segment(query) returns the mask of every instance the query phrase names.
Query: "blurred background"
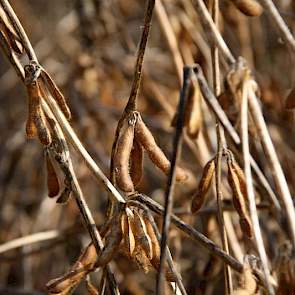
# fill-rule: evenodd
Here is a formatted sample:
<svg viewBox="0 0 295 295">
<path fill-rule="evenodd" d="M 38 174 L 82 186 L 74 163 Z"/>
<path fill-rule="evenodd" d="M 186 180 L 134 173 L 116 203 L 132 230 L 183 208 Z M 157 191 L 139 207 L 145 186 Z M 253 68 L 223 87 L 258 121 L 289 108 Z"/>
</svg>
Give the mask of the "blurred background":
<svg viewBox="0 0 295 295">
<path fill-rule="evenodd" d="M 67 98 L 72 114 L 71 124 L 84 145 L 101 168 L 108 176 L 111 147 L 117 122 L 127 101 L 131 87 L 137 47 L 142 29 L 145 1 L 127 0 L 37 0 L 11 1 L 11 3 L 22 23 L 44 68 L 50 73 Z M 45 294 L 45 283 L 66 271 L 89 241 L 89 236 L 83 227 L 81 218 L 74 202 L 70 200 L 66 205 L 59 205 L 47 197 L 46 178 L 43 150 L 38 140 L 27 140 L 25 136 L 25 123 L 27 116 L 27 99 L 25 89 L 3 54 L 0 63 L 0 244 L 30 234 L 49 231 L 53 233 L 53 237 L 42 242 L 10 250 L 0 254 L 0 294 Z M 245 16 L 234 7 L 231 1 L 220 0 L 221 19 L 220 27 L 225 40 L 236 56 L 241 55 L 246 58 L 261 88 L 261 101 L 266 120 L 290 186 L 291 194 L 295 194 L 295 153 L 294 112 L 284 109 L 285 99 L 295 85 L 294 57 L 279 36 L 275 26 L 265 13 L 258 17 L 250 18 Z M 171 152 L 173 130 L 171 123 L 179 97 L 179 83 L 176 69 L 159 20 L 162 16 L 155 11 L 144 62 L 144 71 L 139 99 L 139 110 L 159 144 L 169 157 Z M 187 185 L 179 185 L 176 191 L 175 212 L 188 223 L 195 226 L 213 240 L 220 244 L 215 211 L 206 210 L 195 218 L 189 214 L 191 195 L 195 190 L 204 165 L 216 152 L 215 119 L 203 103 L 203 128 L 197 140 L 186 140 L 183 147 L 182 166 L 191 170 L 196 179 Z M 174 257 L 180 268 L 188 294 L 220 294 L 224 288 L 222 263 L 194 244 L 172 227 L 170 244 Z M 209 81 L 212 81 L 211 54 L 207 36 L 200 23 L 199 18 L 190 0 L 164 0 L 163 4 L 177 41 L 177 46 L 184 64 L 200 63 Z M 116 256 L 113 266 L 122 294 L 154 294 L 155 272 L 146 274 L 121 254 Z M 89 205 L 99 226 L 104 222 L 108 195 L 93 179 L 82 160 L 72 151 L 74 167 Z M 286 222 L 266 208 L 260 211 L 260 218 L 269 256 L 274 258 L 280 244 L 289 237 L 281 229 Z M 145 158 L 144 175 L 139 190 L 162 203 L 167 178 Z M 295 32 L 295 1 L 277 0 L 276 4 L 289 27 Z M 273 187 L 272 178 L 258 139 L 253 138 L 251 150 Z M 245 254 L 252 246 L 251 241 L 244 241 L 238 222 L 237 214 L 231 210 L 228 215 L 241 248 Z M 258 202 L 268 202 L 268 196 L 258 188 Z M 208 199 L 207 208 L 214 208 L 215 202 L 213 189 Z M 73 294 L 86 294 L 85 287 L 82 283 Z M 92 280 L 95 285 L 99 285 L 99 273 L 93 273 Z M 226 69 L 221 61 L 222 72 Z"/>
</svg>

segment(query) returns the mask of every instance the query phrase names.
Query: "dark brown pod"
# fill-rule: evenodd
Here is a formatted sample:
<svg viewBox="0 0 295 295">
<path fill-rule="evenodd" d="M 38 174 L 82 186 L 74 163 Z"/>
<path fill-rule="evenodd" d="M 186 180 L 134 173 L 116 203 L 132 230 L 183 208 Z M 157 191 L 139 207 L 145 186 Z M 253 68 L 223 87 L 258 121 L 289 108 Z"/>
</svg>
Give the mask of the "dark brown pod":
<svg viewBox="0 0 295 295">
<path fill-rule="evenodd" d="M 202 176 L 200 180 L 196 194 L 194 195 L 192 200 L 191 209 L 192 213 L 197 213 L 200 209 L 204 203 L 206 198 L 207 193 L 211 185 L 215 170 L 215 158 L 213 158 L 206 164 L 203 170 Z"/>
<path fill-rule="evenodd" d="M 52 198 L 58 195 L 60 190 L 60 188 L 58 178 L 53 164 L 47 152 L 45 155 L 46 160 L 47 178 L 48 197 Z"/>
</svg>

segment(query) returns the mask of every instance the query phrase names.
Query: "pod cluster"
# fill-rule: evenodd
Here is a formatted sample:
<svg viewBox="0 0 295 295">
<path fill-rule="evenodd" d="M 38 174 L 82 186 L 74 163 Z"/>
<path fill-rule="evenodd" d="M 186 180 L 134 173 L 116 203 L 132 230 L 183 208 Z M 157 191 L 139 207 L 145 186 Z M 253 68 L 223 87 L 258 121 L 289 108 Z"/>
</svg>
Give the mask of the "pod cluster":
<svg viewBox="0 0 295 295">
<path fill-rule="evenodd" d="M 116 184 L 121 190 L 127 193 L 132 193 L 141 181 L 143 168 L 143 156 L 145 151 L 153 163 L 167 175 L 169 174 L 170 168 L 170 163 L 163 151 L 157 144 L 151 132 L 146 125 L 138 112 L 133 112 L 124 120 L 118 140 L 117 147 L 114 156 L 114 165 Z M 188 176 L 186 172 L 178 166 L 176 169 L 176 181 L 185 181 Z"/>
</svg>

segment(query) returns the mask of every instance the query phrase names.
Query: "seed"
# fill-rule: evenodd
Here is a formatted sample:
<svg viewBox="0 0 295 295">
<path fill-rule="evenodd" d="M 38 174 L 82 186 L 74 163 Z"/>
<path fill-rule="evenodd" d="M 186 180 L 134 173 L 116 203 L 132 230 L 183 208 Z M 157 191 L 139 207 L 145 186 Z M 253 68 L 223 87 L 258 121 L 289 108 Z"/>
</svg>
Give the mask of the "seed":
<svg viewBox="0 0 295 295">
<path fill-rule="evenodd" d="M 118 186 L 122 191 L 127 192 L 134 192 L 134 186 L 131 178 L 129 172 L 129 164 L 130 156 L 133 144 L 134 136 L 134 124 L 129 122 L 131 121 L 126 119 L 121 130 L 121 133 L 118 140 L 117 149 L 114 156 L 114 166 L 115 170 L 116 182 Z"/>
<path fill-rule="evenodd" d="M 256 1 L 254 0 L 232 0 L 232 1 L 237 8 L 243 13 L 248 16 L 259 16 L 262 14 L 263 10 L 262 6 Z"/>
<path fill-rule="evenodd" d="M 211 185 L 211 184 L 215 170 L 215 158 L 214 158 L 209 161 L 208 161 L 203 170 L 202 176 L 200 180 L 196 194 L 194 195 L 192 200 L 191 209 L 192 213 L 197 213 L 200 209 L 204 203 L 206 198 L 207 193 Z"/>
</svg>

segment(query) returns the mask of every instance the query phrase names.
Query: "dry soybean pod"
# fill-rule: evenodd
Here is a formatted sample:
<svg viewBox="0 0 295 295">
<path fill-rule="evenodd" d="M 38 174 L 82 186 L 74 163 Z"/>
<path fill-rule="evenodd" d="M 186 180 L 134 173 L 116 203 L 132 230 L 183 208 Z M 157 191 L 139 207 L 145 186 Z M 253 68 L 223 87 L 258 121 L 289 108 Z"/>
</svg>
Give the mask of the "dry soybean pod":
<svg viewBox="0 0 295 295">
<path fill-rule="evenodd" d="M 255 0 L 231 0 L 238 9 L 244 14 L 248 16 L 259 16 L 261 15 L 263 11 L 263 7 Z"/>
<path fill-rule="evenodd" d="M 35 124 L 37 129 L 38 137 L 40 141 L 43 145 L 48 145 L 50 144 L 52 140 L 49 128 L 48 128 L 43 110 L 41 106 L 41 104 L 37 105 L 36 115 L 34 119 L 35 119 Z"/>
<path fill-rule="evenodd" d="M 70 120 L 71 118 L 71 113 L 64 96 L 63 95 L 51 77 L 44 69 L 42 69 L 41 74 L 42 79 L 45 85 L 46 84 L 48 87 L 49 91 L 52 95 L 53 97 L 56 101 L 61 110 L 67 119 Z"/>
<path fill-rule="evenodd" d="M 236 210 L 240 218 L 240 223 L 241 227 L 247 236 L 251 238 L 253 235 L 253 231 L 249 216 L 248 215 L 248 210 L 246 206 L 246 202 L 245 201 L 246 197 L 244 196 L 243 195 L 240 184 L 239 179 L 233 167 L 232 161 L 228 159 L 227 164 L 228 162 L 228 182 L 230 186 L 233 193 L 233 203 Z"/>
<path fill-rule="evenodd" d="M 143 170 L 143 152 L 144 154 L 143 148 L 139 142 L 135 139 L 134 139 L 133 143 L 133 147 L 131 151 L 130 160 L 130 174 L 134 187 L 136 187 L 140 182 L 142 178 Z"/>
<path fill-rule="evenodd" d="M 188 116 L 189 118 L 186 124 L 187 128 L 187 133 L 190 138 L 195 139 L 196 139 L 199 133 L 201 127 L 202 121 L 202 113 L 201 106 L 202 96 L 200 90 L 198 82 L 191 84 L 191 88 L 187 103 L 186 112 L 188 112 Z"/>
<path fill-rule="evenodd" d="M 137 119 L 135 126 L 135 137 L 140 143 L 143 146 L 152 162 L 168 176 L 170 169 L 170 163 L 169 161 L 161 149 L 157 144 L 152 134 L 143 121 L 139 113 Z M 176 181 L 183 181 L 187 179 L 187 173 L 181 168 L 177 167 L 176 172 Z"/>
<path fill-rule="evenodd" d="M 134 187 L 129 171 L 129 161 L 132 148 L 134 139 L 134 122 L 135 122 L 134 118 L 127 118 L 124 122 L 121 130 L 121 134 L 119 136 L 117 147 L 114 157 L 114 166 L 116 181 L 116 183 L 121 190 L 125 192 L 134 192 Z"/>
<path fill-rule="evenodd" d="M 48 195 L 51 199 L 52 198 L 58 195 L 60 190 L 59 181 L 58 182 L 58 177 L 53 164 L 50 158 L 48 151 L 46 151 L 45 154 L 46 165 L 47 173 L 47 181 Z"/>
<path fill-rule="evenodd" d="M 197 213 L 204 203 L 206 198 L 207 193 L 211 185 L 211 184 L 215 170 L 215 158 L 214 158 L 207 162 L 207 163 L 203 169 L 202 177 L 201 177 L 196 194 L 194 195 L 192 200 L 191 209 L 192 213 Z"/>
<path fill-rule="evenodd" d="M 144 221 L 140 214 L 135 210 L 133 210 L 134 217 L 132 225 L 133 227 L 133 231 L 135 236 L 136 244 L 140 246 L 143 249 L 147 256 L 150 261 L 153 257 L 152 242 L 147 232 L 146 226 Z"/>
<path fill-rule="evenodd" d="M 134 234 L 132 230 L 132 225 L 131 227 L 132 220 L 129 220 L 133 218 L 133 217 L 129 215 L 126 213 L 127 214 L 123 214 L 121 218 L 121 223 L 123 238 L 123 242 L 127 251 L 130 256 L 132 256 L 133 253 L 135 248 L 135 239 Z"/>
<path fill-rule="evenodd" d="M 28 97 L 28 116 L 26 124 L 26 132 L 27 138 L 31 139 L 36 137 L 37 135 L 37 129 L 35 123 L 35 118 L 37 114 L 37 108 L 39 104 L 40 106 L 40 93 L 39 88 L 37 84 L 37 82 L 32 82 L 26 85 Z"/>
</svg>

